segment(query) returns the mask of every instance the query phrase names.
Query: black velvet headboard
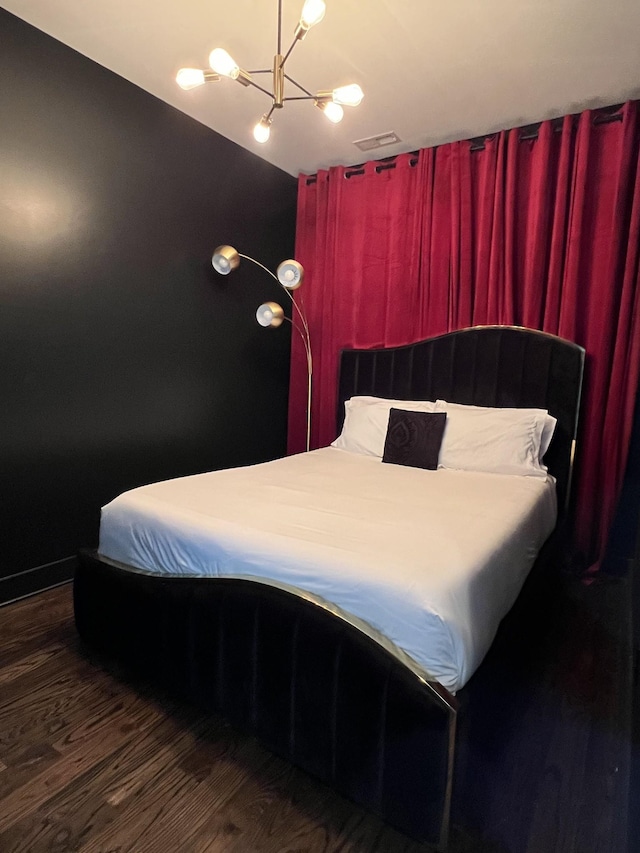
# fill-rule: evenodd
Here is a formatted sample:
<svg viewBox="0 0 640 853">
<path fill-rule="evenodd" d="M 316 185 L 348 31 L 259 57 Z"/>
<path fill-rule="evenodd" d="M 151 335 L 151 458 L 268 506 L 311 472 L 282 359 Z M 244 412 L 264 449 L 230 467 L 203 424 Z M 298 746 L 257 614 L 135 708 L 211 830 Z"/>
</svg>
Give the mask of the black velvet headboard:
<svg viewBox="0 0 640 853">
<path fill-rule="evenodd" d="M 552 443 L 544 460 L 557 480 L 558 505 L 560 511 L 566 508 L 570 489 L 573 454 L 581 392 L 585 350 L 576 344 L 545 332 L 510 326 L 479 326 L 453 332 L 405 346 L 384 349 L 344 350 L 341 354 L 338 401 L 338 432 L 342 427 L 345 400 L 355 395 L 371 395 L 390 398 L 435 400 L 439 398 L 458 403 L 498 407 L 533 407 L 547 409 L 558 421 Z"/>
</svg>

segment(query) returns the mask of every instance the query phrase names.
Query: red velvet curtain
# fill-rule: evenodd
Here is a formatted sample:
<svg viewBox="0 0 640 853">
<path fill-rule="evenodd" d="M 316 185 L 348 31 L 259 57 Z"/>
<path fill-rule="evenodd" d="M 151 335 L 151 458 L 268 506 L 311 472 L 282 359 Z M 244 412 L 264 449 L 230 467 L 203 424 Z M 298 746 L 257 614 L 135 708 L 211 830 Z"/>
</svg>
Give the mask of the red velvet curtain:
<svg viewBox="0 0 640 853">
<path fill-rule="evenodd" d="M 314 360 L 312 446 L 323 446 L 335 439 L 338 352 L 342 348 L 402 344 L 469 325 L 504 322 L 538 328 L 578 342 L 587 349 L 587 362 L 581 422 L 575 524 L 576 545 L 592 561 L 601 557 L 624 475 L 640 366 L 640 154 L 638 102 L 629 102 L 616 113 L 590 111 L 541 124 L 533 139 L 521 130 L 502 131 L 477 146 L 465 140 L 355 169 L 337 167 L 299 180 L 296 256 L 307 273 L 301 296 L 310 326 Z M 289 451 L 304 449 L 306 385 L 305 359 L 299 342 L 294 335 L 289 420 Z"/>
</svg>

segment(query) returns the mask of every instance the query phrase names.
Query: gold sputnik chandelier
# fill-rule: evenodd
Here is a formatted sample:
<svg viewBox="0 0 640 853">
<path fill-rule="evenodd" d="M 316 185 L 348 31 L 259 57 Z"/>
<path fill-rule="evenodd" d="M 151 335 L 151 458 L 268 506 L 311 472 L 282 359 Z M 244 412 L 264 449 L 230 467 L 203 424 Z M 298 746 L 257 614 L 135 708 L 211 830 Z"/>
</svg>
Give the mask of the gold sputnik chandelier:
<svg viewBox="0 0 640 853">
<path fill-rule="evenodd" d="M 330 91 L 321 91 L 314 94 L 306 89 L 285 72 L 285 64 L 297 43 L 303 40 L 310 28 L 319 23 L 324 17 L 326 8 L 324 0 L 305 0 L 300 19 L 294 33 L 293 41 L 286 53 L 282 54 L 282 0 L 278 0 L 277 52 L 274 56 L 272 68 L 247 71 L 240 67 L 225 49 L 215 48 L 209 55 L 210 70 L 183 68 L 178 71 L 176 78 L 177 84 L 186 90 L 227 77 L 237 81 L 246 87 L 251 86 L 261 91 L 271 99 L 272 106 L 255 125 L 253 133 L 257 142 L 264 143 L 269 139 L 273 113 L 289 101 L 312 100 L 331 122 L 338 123 L 343 117 L 343 106 L 358 106 L 364 95 L 358 84 L 343 85 Z M 272 91 L 258 85 L 253 78 L 263 74 L 272 74 Z M 285 97 L 285 80 L 303 94 Z"/>
</svg>

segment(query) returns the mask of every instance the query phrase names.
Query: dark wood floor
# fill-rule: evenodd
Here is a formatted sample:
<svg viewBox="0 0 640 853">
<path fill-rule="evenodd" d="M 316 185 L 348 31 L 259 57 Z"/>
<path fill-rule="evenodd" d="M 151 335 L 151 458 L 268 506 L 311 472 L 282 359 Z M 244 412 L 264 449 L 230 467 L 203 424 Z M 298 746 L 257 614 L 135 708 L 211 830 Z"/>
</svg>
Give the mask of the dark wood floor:
<svg viewBox="0 0 640 853">
<path fill-rule="evenodd" d="M 208 851 L 316 853 L 322 851 L 375 853 L 424 850 L 270 754 L 218 718 L 200 714 L 139 683 L 129 683 L 124 673 L 107 668 L 79 643 L 73 624 L 70 586 L 64 586 L 0 609 L 0 853 L 204 853 Z M 561 583 L 538 602 L 538 629 L 516 610 L 512 623 L 518 624 L 520 640 L 503 631 L 482 667 L 460 695 L 461 706 L 450 851 L 458 853 L 624 853 L 627 849 L 627 803 L 631 749 L 631 662 L 628 581 L 621 580 L 585 586 L 574 581 Z"/>
</svg>

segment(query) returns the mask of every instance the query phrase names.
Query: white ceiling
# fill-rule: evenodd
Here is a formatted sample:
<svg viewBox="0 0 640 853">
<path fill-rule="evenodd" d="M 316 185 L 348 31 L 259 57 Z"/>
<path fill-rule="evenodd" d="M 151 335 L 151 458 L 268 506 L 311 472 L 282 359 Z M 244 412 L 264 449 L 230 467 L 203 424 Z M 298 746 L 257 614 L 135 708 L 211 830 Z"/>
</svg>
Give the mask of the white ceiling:
<svg viewBox="0 0 640 853">
<path fill-rule="evenodd" d="M 312 92 L 356 81 L 365 90 L 365 99 L 358 108 L 346 108 L 343 122 L 334 126 L 309 102 L 292 102 L 275 114 L 270 142 L 261 146 L 253 140 L 252 127 L 270 105 L 266 95 L 226 79 L 185 93 L 175 84 L 175 72 L 182 66 L 205 67 L 209 53 L 216 46 L 224 47 L 247 70 L 271 67 L 276 47 L 277 0 L 99 0 L 3 0 L 4 8 L 293 175 L 339 164 L 347 165 L 553 117 L 640 97 L 640 0 L 451 0 L 438 3 L 416 0 L 327 0 L 326 18 L 295 49 L 286 66 L 287 72 Z M 355 140 L 394 130 L 402 141 L 364 156 L 353 144 Z M 304 0 L 283 0 L 283 50 L 288 48 Z M 255 80 L 270 89 L 268 74 Z M 300 94 L 287 84 L 286 95 Z"/>
</svg>

